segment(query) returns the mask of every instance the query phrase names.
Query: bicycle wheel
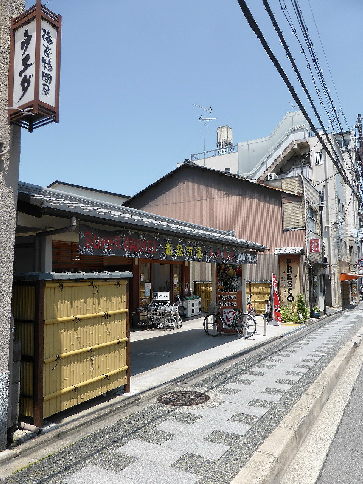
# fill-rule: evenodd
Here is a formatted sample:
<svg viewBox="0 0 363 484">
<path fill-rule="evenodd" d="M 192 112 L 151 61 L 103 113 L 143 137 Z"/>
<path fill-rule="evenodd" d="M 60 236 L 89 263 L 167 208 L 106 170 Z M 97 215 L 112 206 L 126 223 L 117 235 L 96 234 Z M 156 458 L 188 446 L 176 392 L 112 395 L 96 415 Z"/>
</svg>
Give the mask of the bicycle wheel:
<svg viewBox="0 0 363 484">
<path fill-rule="evenodd" d="M 234 328 L 238 337 L 243 337 L 244 335 L 244 330 L 245 326 L 244 322 L 243 315 L 239 310 L 237 310 L 233 319 L 232 324 L 233 330 Z"/>
<path fill-rule="evenodd" d="M 244 314 L 243 316 L 244 328 L 244 335 L 245 339 L 250 337 L 256 333 L 256 321 L 254 317 L 252 315 L 248 314 Z"/>
<path fill-rule="evenodd" d="M 220 329 L 221 327 L 220 320 L 218 316 L 211 314 L 210 314 L 205 317 L 203 325 L 204 327 L 205 332 L 209 335 L 214 336 L 214 337 L 219 335 L 221 331 Z"/>
</svg>

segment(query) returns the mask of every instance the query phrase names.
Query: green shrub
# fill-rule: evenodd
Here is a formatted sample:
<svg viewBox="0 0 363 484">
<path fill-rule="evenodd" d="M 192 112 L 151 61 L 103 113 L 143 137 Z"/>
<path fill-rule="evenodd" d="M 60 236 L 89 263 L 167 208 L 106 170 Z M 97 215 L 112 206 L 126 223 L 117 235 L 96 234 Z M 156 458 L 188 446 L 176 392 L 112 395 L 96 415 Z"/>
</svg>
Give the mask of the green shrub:
<svg viewBox="0 0 363 484">
<path fill-rule="evenodd" d="M 294 302 L 285 305 L 281 307 L 281 318 L 283 322 L 302 323 L 306 321 L 309 317 L 309 310 L 306 305 L 305 298 L 302 294 L 299 294 Z"/>
</svg>

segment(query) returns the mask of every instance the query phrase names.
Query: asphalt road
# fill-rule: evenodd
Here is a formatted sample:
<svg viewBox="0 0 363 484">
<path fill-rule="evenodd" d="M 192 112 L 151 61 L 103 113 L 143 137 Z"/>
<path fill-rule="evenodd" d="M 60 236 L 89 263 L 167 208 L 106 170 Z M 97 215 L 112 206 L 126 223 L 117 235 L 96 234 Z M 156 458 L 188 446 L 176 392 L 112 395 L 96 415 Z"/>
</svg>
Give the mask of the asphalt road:
<svg viewBox="0 0 363 484">
<path fill-rule="evenodd" d="M 362 368 L 355 383 L 350 399 L 346 407 L 341 421 L 334 439 L 331 445 L 322 469 L 316 483 L 319 484 L 330 484 L 334 483 L 345 484 L 358 484 L 363 482 L 363 368 Z"/>
</svg>

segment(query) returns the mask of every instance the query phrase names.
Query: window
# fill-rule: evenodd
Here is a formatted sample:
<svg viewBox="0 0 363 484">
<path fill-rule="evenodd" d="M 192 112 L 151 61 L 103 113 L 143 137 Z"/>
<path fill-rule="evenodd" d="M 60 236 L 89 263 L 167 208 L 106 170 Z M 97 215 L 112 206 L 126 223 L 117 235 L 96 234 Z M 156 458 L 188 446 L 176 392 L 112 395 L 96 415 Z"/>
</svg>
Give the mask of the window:
<svg viewBox="0 0 363 484">
<path fill-rule="evenodd" d="M 316 234 L 317 232 L 317 212 L 315 211 L 310 207 L 308 209 L 308 228 L 310 232 Z"/>
<path fill-rule="evenodd" d="M 283 202 L 283 230 L 290 230 L 303 229 L 305 225 L 304 222 L 304 213 L 303 206 L 302 202 Z"/>
<path fill-rule="evenodd" d="M 321 165 L 322 163 L 322 152 L 320 151 L 321 152 L 316 152 L 314 153 L 314 157 L 315 165 Z"/>
</svg>

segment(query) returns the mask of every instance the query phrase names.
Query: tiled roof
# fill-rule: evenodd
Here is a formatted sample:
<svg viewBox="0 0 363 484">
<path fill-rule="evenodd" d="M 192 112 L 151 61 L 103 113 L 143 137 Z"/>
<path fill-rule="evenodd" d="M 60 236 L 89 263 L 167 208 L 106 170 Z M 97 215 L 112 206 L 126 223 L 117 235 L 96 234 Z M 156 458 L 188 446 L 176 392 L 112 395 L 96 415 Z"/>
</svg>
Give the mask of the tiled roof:
<svg viewBox="0 0 363 484">
<path fill-rule="evenodd" d="M 108 203 L 82 197 L 57 190 L 43 187 L 22 182 L 18 184 L 19 195 L 26 195 L 29 203 L 33 204 L 49 212 L 65 212 L 76 217 L 83 219 L 91 217 L 99 219 L 104 223 L 111 221 L 120 225 L 134 226 L 134 230 L 154 230 L 168 234 L 207 240 L 211 242 L 217 242 L 253 250 L 262 251 L 267 248 L 263 245 L 237 238 L 230 232 L 207 227 L 149 213 L 121 205 Z"/>
</svg>

